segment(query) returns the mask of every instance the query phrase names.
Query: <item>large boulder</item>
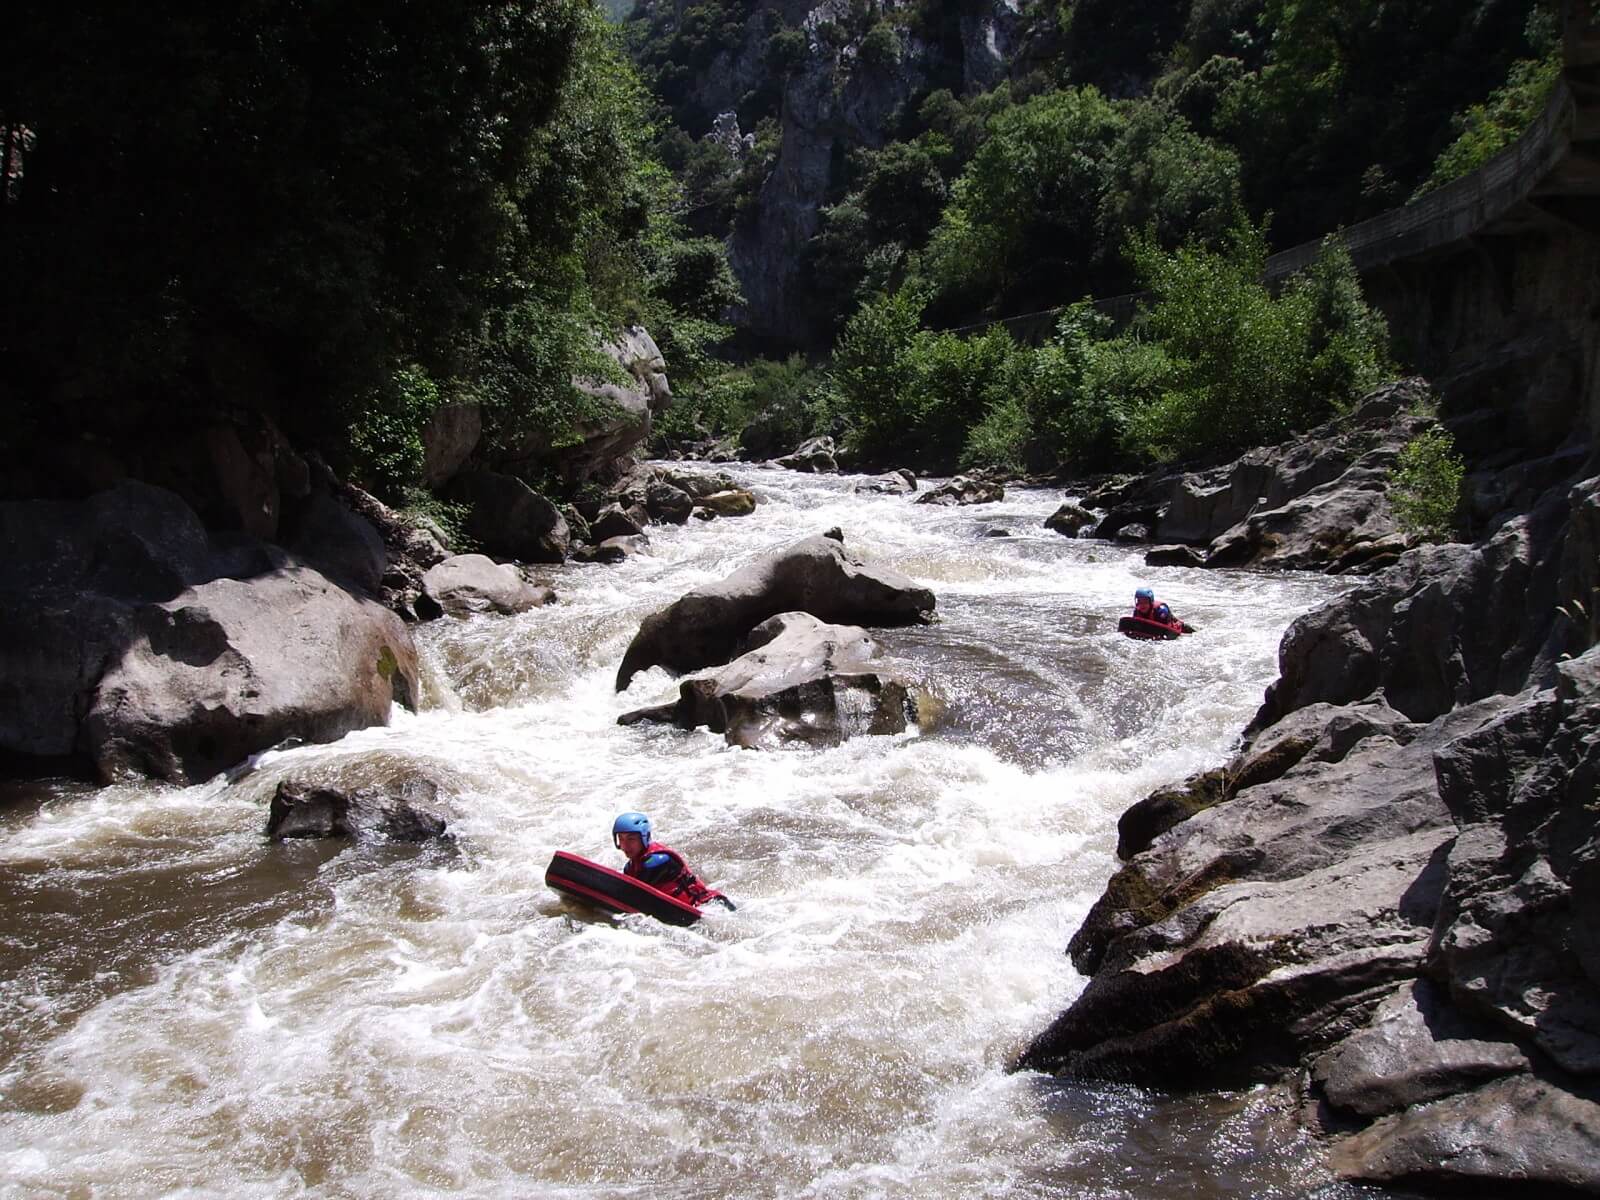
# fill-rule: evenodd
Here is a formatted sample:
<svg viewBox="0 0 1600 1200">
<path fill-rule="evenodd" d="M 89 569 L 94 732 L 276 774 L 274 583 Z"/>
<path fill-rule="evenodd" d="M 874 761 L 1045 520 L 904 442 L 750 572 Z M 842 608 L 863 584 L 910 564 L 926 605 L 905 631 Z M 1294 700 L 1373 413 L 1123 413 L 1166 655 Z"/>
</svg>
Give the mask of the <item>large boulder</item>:
<svg viewBox="0 0 1600 1200">
<path fill-rule="evenodd" d="M 445 533 L 430 521 L 414 515 L 403 515 L 354 485 L 335 479 L 325 466 L 317 464 L 321 485 L 344 508 L 375 530 L 382 544 L 382 567 L 377 589 L 384 605 L 408 620 L 421 615 L 415 610 L 422 591 L 422 579 L 427 570 L 448 556 Z M 290 546 L 315 564 L 344 564 L 334 570 L 350 570 L 345 556 L 356 550 L 369 563 L 375 555 L 373 547 L 363 534 L 347 532 L 330 538 L 320 522 L 313 522 L 309 537 L 295 531 Z M 316 510 L 307 505 L 301 515 L 314 514 Z M 351 538 L 359 539 L 365 545 L 357 548 Z"/>
<path fill-rule="evenodd" d="M 1077 537 L 1084 529 L 1096 523 L 1096 517 L 1081 505 L 1068 501 L 1061 504 L 1044 522 L 1044 527 L 1067 537 Z"/>
<path fill-rule="evenodd" d="M 682 680 L 677 703 L 622 715 L 619 724 L 632 724 L 642 720 L 666 720 L 685 730 L 703 726 L 723 735 L 729 744 L 745 748 L 770 749 L 794 744 L 831 746 L 857 734 L 902 733 L 917 709 L 912 691 L 879 661 L 879 646 L 860 628 L 826 624 L 807 613 L 793 612 L 770 617 L 749 633 L 746 652 L 724 666 Z"/>
<path fill-rule="evenodd" d="M 422 430 L 421 437 L 424 450 L 423 481 L 430 488 L 440 487 L 465 465 L 478 446 L 482 435 L 482 415 L 480 406 L 474 402 L 442 405 L 430 415 Z"/>
<path fill-rule="evenodd" d="M 1120 1079 L 1169 1087 L 1230 1086 L 1271 1078 L 1361 1025 L 1379 994 L 1415 977 L 1421 968 L 1444 880 L 1440 858 L 1455 829 L 1434 785 L 1433 754 L 1482 717 L 1474 713 L 1405 732 L 1380 719 L 1361 736 L 1307 744 L 1303 738 L 1259 750 L 1278 761 L 1254 769 L 1270 778 L 1194 808 L 1127 862 L 1073 941 L 1074 962 L 1096 974 L 1077 1002 L 1029 1048 L 1024 1063 L 1087 1078 Z"/>
<path fill-rule="evenodd" d="M 1387 1117 L 1333 1148 L 1330 1165 L 1347 1178 L 1426 1189 L 1439 1194 L 1497 1196 L 1567 1196 L 1600 1194 L 1600 1105 L 1591 1098 L 1527 1075 L 1517 1075 Z"/>
<path fill-rule="evenodd" d="M 1493 694 L 1519 692 L 1538 662 L 1548 662 L 1556 648 L 1550 643 L 1562 558 L 1558 533 L 1567 511 L 1565 495 L 1508 524 L 1485 544 L 1426 547 L 1407 553 L 1396 566 L 1333 603 L 1294 621 L 1280 646 L 1280 677 L 1271 687 L 1253 725 L 1264 728 L 1292 710 L 1315 702 L 1350 703 L 1382 689 L 1389 703 L 1413 719 L 1426 721 L 1452 707 Z"/>
<path fill-rule="evenodd" d="M 663 523 L 680 525 L 688 522 L 695 506 L 693 497 L 687 492 L 666 480 L 657 479 L 646 485 L 644 502 L 645 510 L 653 520 Z"/>
<path fill-rule="evenodd" d="M 1025 1064 L 1086 1078 L 1130 1080 L 1164 1088 L 1206 1088 L 1293 1077 L 1308 1089 L 1302 1115 L 1320 1131 L 1346 1134 L 1332 1152 L 1335 1169 L 1352 1179 L 1495 1194 L 1566 1194 L 1598 1190 L 1595 1083 L 1600 1074 L 1600 755 L 1600 654 L 1584 602 L 1571 602 L 1573 580 L 1594 576 L 1600 530 L 1587 515 L 1599 484 L 1560 485 L 1480 545 L 1425 548 L 1290 627 L 1279 653 L 1282 671 L 1232 763 L 1152 796 L 1125 815 L 1119 852 L 1128 857 L 1071 943 L 1075 965 L 1094 975 L 1076 1002 L 1026 1051 Z"/>
<path fill-rule="evenodd" d="M 461 471 L 451 482 L 448 493 L 452 499 L 471 506 L 465 529 L 487 553 L 521 561 L 558 563 L 564 560 L 571 545 L 568 524 L 555 505 L 514 476 L 481 470 Z"/>
<path fill-rule="evenodd" d="M 736 517 L 754 514 L 757 504 L 757 500 L 754 494 L 742 489 L 729 489 L 708 494 L 699 498 L 697 508 L 720 517 Z"/>
<path fill-rule="evenodd" d="M 932 592 L 892 569 L 871 567 L 848 555 L 840 538 L 824 535 L 807 539 L 750 564 L 720 582 L 691 591 L 666 608 L 648 616 L 627 649 L 617 675 L 616 690 L 624 690 L 637 672 L 659 665 L 680 673 L 729 661 L 751 629 L 768 618 L 783 612 L 802 611 L 834 624 L 901 625 L 929 621 L 936 602 Z"/>
<path fill-rule="evenodd" d="M 8 617 L 0 625 L 0 752 L 23 759 L 69 760 L 81 755 L 80 726 L 100 677 L 133 634 L 135 611 L 144 604 L 169 600 L 210 574 L 212 549 L 207 534 L 193 511 L 172 492 L 130 481 L 80 502 L 28 501 L 0 504 L 0 541 L 6 548 L 6 569 L 0 576 L 0 597 Z"/>
<path fill-rule="evenodd" d="M 393 703 L 415 707 L 417 668 L 415 648 L 401 619 L 374 601 L 348 593 L 308 567 L 288 565 L 247 580 L 219 578 L 191 587 L 172 600 L 140 607 L 133 615 L 129 640 L 108 664 L 83 721 L 81 738 L 102 780 L 143 774 L 186 783 L 201 780 L 289 737 L 329 742 L 355 729 L 386 722 Z"/>
<path fill-rule="evenodd" d="M 1600 1079 L 1600 810 L 1600 647 L 1578 658 L 1558 664 L 1556 686 L 1536 693 L 1440 752 L 1437 765 L 1441 794 L 1461 829 L 1446 861 L 1447 883 L 1430 958 L 1432 972 L 1448 983 L 1457 1005 L 1510 1037 L 1526 1041 L 1567 1074 Z"/>
<path fill-rule="evenodd" d="M 851 490 L 857 494 L 907 495 L 916 493 L 918 485 L 914 474 L 909 470 L 903 468 L 857 482 Z"/>
<path fill-rule="evenodd" d="M 431 609 L 443 615 L 461 617 L 487 613 L 515 614 L 550 603 L 554 598 L 553 590 L 532 584 L 513 565 L 497 563 L 486 555 L 471 554 L 451 556 L 430 569 L 423 578 L 423 593 Z"/>
<path fill-rule="evenodd" d="M 355 512 L 326 492 L 317 491 L 298 507 L 292 535 L 284 541 L 286 548 L 325 575 L 368 595 L 379 596 L 390 559 L 383 538 L 370 520 Z"/>
<path fill-rule="evenodd" d="M 1332 481 L 1299 496 L 1280 507 L 1255 512 L 1214 539 L 1204 564 L 1209 567 L 1253 566 L 1266 568 L 1321 569 L 1335 574 L 1356 569 L 1368 571 L 1394 563 L 1409 544 L 1398 525 L 1387 498 L 1389 473 L 1400 447 L 1387 446 L 1366 455 Z M 1169 536 L 1165 524 L 1161 525 L 1162 536 Z"/>
<path fill-rule="evenodd" d="M 1476 1087 L 1489 1080 L 1530 1070 L 1530 1057 L 1515 1044 L 1501 1038 L 1493 1028 L 1464 1017 L 1437 986 L 1422 978 L 1404 983 L 1377 1007 L 1369 1024 L 1313 1063 L 1312 1080 L 1329 1106 L 1371 1119 Z"/>
<path fill-rule="evenodd" d="M 1384 473 L 1404 443 L 1433 423 L 1429 418 L 1407 414 L 1426 405 L 1432 394 L 1425 381 L 1413 378 L 1385 385 L 1371 393 L 1356 410 L 1285 444 L 1252 449 L 1225 465 L 1165 477 L 1165 482 L 1141 493 L 1148 501 L 1158 503 L 1160 511 L 1155 533 L 1163 541 L 1203 545 L 1228 535 L 1231 542 L 1249 532 L 1251 519 L 1289 508 L 1270 524 L 1275 537 L 1293 536 L 1291 514 L 1304 518 L 1315 515 L 1315 505 L 1288 506 L 1313 492 L 1329 493 L 1344 488 L 1382 493 Z M 1235 546 L 1229 553 L 1238 558 L 1242 551 Z M 1234 565 L 1231 560 L 1213 565 Z M 1312 542 L 1308 534 L 1298 540 Z"/>
<path fill-rule="evenodd" d="M 335 531 L 313 541 L 326 566 L 340 543 L 353 549 L 347 578 L 332 579 L 302 559 L 236 531 L 209 537 L 192 510 L 175 494 L 127 481 L 86 501 L 0 503 L 0 535 L 11 553 L 0 591 L 10 617 L 0 632 L 0 752 L 26 769 L 89 766 L 105 780 L 141 772 L 179 781 L 203 778 L 289 736 L 326 741 L 358 727 L 386 721 L 393 701 L 409 703 L 416 691 L 415 650 L 403 623 L 366 594 L 374 543 L 369 529 L 329 499 L 321 514 Z"/>
<path fill-rule="evenodd" d="M 558 445 L 552 445 L 547 432 L 532 432 L 489 449 L 481 446 L 475 458 L 489 468 L 529 479 L 538 479 L 553 470 L 571 485 L 614 478 L 651 432 L 653 416 L 670 405 L 672 398 L 662 355 L 647 330 L 631 325 L 600 342 L 597 349 L 615 365 L 604 377 L 582 376 L 572 379 L 573 388 L 587 398 Z"/>
</svg>

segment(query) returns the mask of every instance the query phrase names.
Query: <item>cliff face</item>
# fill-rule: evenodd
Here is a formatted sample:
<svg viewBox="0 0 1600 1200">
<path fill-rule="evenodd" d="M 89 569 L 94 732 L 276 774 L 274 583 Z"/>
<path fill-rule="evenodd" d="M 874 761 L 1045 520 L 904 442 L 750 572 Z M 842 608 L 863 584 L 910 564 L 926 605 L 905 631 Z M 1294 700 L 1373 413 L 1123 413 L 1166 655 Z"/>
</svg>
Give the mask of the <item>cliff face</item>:
<svg viewBox="0 0 1600 1200">
<path fill-rule="evenodd" d="M 688 82 L 682 104 L 709 113 L 741 112 L 749 126 L 750 96 L 774 85 L 781 141 L 774 166 L 729 239 L 730 259 L 746 300 L 736 323 L 757 337 L 794 345 L 815 341 L 819 335 L 803 302 L 807 243 L 820 227 L 820 208 L 838 197 L 847 153 L 857 147 L 879 148 L 891 137 L 900 111 L 940 87 L 965 95 L 991 86 L 1004 77 L 1022 36 L 1021 0 L 980 0 L 960 6 L 960 13 L 931 30 L 914 18 L 918 5 L 887 0 L 880 20 L 865 29 L 849 0 L 825 0 L 819 5 L 795 0 L 756 0 L 748 9 L 737 44 L 723 47 Z M 805 39 L 775 80 L 769 44 L 785 29 Z M 688 0 L 659 0 L 645 9 L 658 21 L 682 20 Z"/>
</svg>

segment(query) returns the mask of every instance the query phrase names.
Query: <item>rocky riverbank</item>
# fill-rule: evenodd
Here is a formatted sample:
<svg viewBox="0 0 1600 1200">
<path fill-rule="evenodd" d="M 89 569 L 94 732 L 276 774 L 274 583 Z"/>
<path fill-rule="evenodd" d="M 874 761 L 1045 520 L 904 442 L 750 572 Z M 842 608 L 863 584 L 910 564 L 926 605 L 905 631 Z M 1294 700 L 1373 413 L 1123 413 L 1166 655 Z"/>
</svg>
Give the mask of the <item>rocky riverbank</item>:
<svg viewBox="0 0 1600 1200">
<path fill-rule="evenodd" d="M 1190 542 L 1195 564 L 1316 567 L 1372 573 L 1362 586 L 1291 625 L 1280 648 L 1280 673 L 1231 762 L 1141 801 L 1120 822 L 1120 868 L 1069 947 L 1075 965 L 1091 978 L 1081 996 L 1022 1054 L 1021 1065 L 1080 1079 L 1126 1080 L 1161 1089 L 1196 1090 L 1276 1081 L 1298 1090 L 1306 1123 L 1332 1139 L 1334 1166 L 1349 1178 L 1443 1189 L 1490 1185 L 1498 1196 L 1600 1192 L 1600 598 L 1600 459 L 1583 436 L 1478 466 L 1468 494 L 1479 541 L 1406 550 L 1376 487 L 1409 423 L 1386 395 L 1336 431 L 1214 469 L 1124 483 L 1095 531 L 1113 536 L 1138 523 L 1145 538 Z"/>
</svg>

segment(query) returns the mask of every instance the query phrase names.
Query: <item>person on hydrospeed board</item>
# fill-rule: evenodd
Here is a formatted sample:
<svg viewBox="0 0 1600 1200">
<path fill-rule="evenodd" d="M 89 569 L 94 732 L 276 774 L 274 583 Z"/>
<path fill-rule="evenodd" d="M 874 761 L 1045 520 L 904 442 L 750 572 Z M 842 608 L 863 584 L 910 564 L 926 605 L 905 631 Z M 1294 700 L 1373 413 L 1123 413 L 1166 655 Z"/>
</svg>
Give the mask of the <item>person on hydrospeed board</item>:
<svg viewBox="0 0 1600 1200">
<path fill-rule="evenodd" d="M 634 811 L 619 814 L 613 822 L 613 844 L 623 852 L 627 860 L 622 872 L 626 875 L 696 907 L 715 900 L 731 910 L 736 908 L 733 902 L 721 893 L 701 883 L 678 852 L 652 840 L 652 825 L 645 813 Z"/>
</svg>

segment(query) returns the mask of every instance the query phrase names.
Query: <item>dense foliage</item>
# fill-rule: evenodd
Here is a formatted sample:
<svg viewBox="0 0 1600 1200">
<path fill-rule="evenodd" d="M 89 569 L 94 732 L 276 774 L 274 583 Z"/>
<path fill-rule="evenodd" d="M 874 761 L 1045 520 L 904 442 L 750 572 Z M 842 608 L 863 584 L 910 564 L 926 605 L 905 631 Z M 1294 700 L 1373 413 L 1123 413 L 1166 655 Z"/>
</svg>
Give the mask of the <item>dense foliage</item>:
<svg viewBox="0 0 1600 1200">
<path fill-rule="evenodd" d="M 1440 542 L 1451 540 L 1455 534 L 1465 471 L 1463 460 L 1455 451 L 1454 439 L 1446 430 L 1435 428 L 1425 432 L 1403 447 L 1390 474 L 1388 496 L 1398 523 L 1405 532 L 1423 541 Z"/>
<path fill-rule="evenodd" d="M 656 0 L 638 7 L 630 28 L 646 79 L 682 127 L 668 135 L 668 159 L 684 172 L 697 230 L 719 236 L 755 214 L 763 181 L 784 152 L 774 121 L 786 87 L 840 86 L 864 66 L 921 82 L 872 144 L 836 144 L 829 186 L 803 274 L 809 303 L 836 333 L 828 386 L 780 427 L 797 434 L 839 430 L 865 458 L 952 468 L 959 465 L 1102 467 L 1232 449 L 1283 436 L 1333 414 L 1391 371 L 1383 322 L 1365 303 L 1350 261 L 1329 245 L 1310 271 L 1273 295 L 1261 282 L 1267 253 L 1360 220 L 1478 166 L 1535 119 L 1557 70 L 1554 0 L 1154 0 L 1041 0 L 1022 9 L 1027 53 L 1006 79 L 985 90 L 964 76 L 963 20 L 986 6 L 852 0 L 820 25 L 788 26 L 784 7 L 738 0 Z M 699 432 L 728 434 L 754 416 L 747 370 L 707 401 Z M 760 129 L 760 153 L 739 155 L 706 134 L 717 109 L 732 108 L 742 129 Z M 1136 322 L 1118 331 L 1079 296 L 1111 297 L 1141 289 L 1149 295 Z M 996 316 L 1059 313 L 1056 335 L 1041 346 L 1019 345 Z M 745 68 L 755 55 L 768 69 L 753 83 Z"/>
<path fill-rule="evenodd" d="M 850 319 L 834 356 L 834 411 L 845 420 L 850 443 L 870 460 L 916 462 L 936 467 L 986 465 L 1010 469 L 1062 463 L 1084 472 L 1189 454 L 1233 450 L 1282 438 L 1335 414 L 1381 380 L 1389 370 L 1384 321 L 1362 301 L 1349 257 L 1332 241 L 1311 268 L 1274 297 L 1260 281 L 1266 243 L 1260 230 L 1247 224 L 1229 231 L 1223 250 L 1192 242 L 1169 253 L 1150 238 L 1136 239 L 1133 251 L 1151 298 L 1141 317 L 1119 334 L 1086 303 L 1068 308 L 1052 341 L 1037 349 L 1017 344 L 1000 325 L 970 337 L 920 328 L 923 295 L 908 288 L 871 299 Z"/>
<path fill-rule="evenodd" d="M 7 17 L 7 69 L 0 87 L 0 125 L 15 148 L 0 214 L 0 274 L 7 280 L 0 360 L 13 437 L 167 428 L 236 404 L 258 405 L 367 481 L 394 492 L 417 475 L 420 425 L 440 402 L 465 398 L 483 401 L 491 440 L 558 444 L 585 404 L 569 382 L 574 371 L 603 372 L 595 332 L 633 318 L 650 318 L 661 337 L 701 348 L 721 331 L 708 323 L 736 292 L 719 247 L 687 241 L 667 213 L 677 190 L 651 155 L 647 100 L 602 13 L 588 0 L 507 0 L 468 6 L 433 0 L 359 8 L 246 3 L 221 6 L 66 7 L 27 3 Z"/>
</svg>

